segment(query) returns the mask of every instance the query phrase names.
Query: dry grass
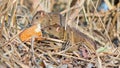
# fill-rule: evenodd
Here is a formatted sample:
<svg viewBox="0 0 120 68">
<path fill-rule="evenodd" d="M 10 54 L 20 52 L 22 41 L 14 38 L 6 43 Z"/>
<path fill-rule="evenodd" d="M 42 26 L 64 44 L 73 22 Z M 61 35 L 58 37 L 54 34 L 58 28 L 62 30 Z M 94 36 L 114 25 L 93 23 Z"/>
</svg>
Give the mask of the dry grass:
<svg viewBox="0 0 120 68">
<path fill-rule="evenodd" d="M 29 1 L 33 1 L 32 0 L 28 0 L 28 3 L 24 2 L 24 0 L 0 0 L 0 52 L 0 68 L 30 68 L 60 68 L 58 67 L 65 68 L 74 68 L 72 67 L 81 68 L 93 68 L 91 67 L 100 68 L 115 68 L 113 67 L 119 68 L 120 66 L 120 14 L 120 2 L 116 5 L 113 4 L 114 1 L 109 2 L 108 0 L 105 0 L 105 2 L 108 6 L 108 11 L 97 11 L 97 7 L 99 6 L 100 2 L 99 0 L 70 0 L 67 2 L 68 1 L 58 0 L 58 3 L 54 0 L 39 0 L 40 4 L 36 4 L 37 2 L 33 3 Z M 34 36 L 31 40 L 31 42 L 25 42 L 27 43 L 21 42 L 21 41 L 18 36 L 25 28 L 29 27 L 32 20 L 32 18 L 35 12 L 40 9 L 41 9 L 47 12 L 53 12 L 51 11 L 59 12 L 66 17 L 66 27 L 68 34 L 62 39 L 46 38 L 49 40 L 45 41 L 34 41 Z M 55 33 L 52 34 L 55 35 Z M 112 3 L 113 5 L 110 4 Z"/>
</svg>

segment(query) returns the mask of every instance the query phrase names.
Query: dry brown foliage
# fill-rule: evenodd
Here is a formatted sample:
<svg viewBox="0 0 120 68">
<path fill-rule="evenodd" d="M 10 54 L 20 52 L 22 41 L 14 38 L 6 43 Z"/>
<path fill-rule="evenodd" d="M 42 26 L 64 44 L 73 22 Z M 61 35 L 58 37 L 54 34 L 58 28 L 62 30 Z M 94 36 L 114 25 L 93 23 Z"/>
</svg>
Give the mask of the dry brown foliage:
<svg viewBox="0 0 120 68">
<path fill-rule="evenodd" d="M 120 66 L 120 5 L 119 1 L 115 0 L 110 0 L 110 3 L 108 0 L 104 0 L 108 7 L 107 12 L 103 9 L 100 11 L 97 10 L 100 5 L 102 1 L 98 0 L 0 0 L 0 68 L 119 68 Z M 43 10 L 46 12 L 60 12 L 65 18 L 65 29 L 60 27 L 59 31 L 56 31 L 57 26 L 51 26 L 51 28 L 45 28 L 44 30 L 50 34 L 45 34 L 43 33 L 44 37 L 45 35 L 46 40 L 42 41 L 37 40 L 33 37 L 32 36 L 28 42 L 23 42 L 19 39 L 19 35 L 26 29 L 30 27 L 31 25 L 32 18 L 34 15 L 38 10 Z M 29 33 L 28 34 L 32 32 L 32 30 L 28 30 L 30 31 L 25 31 Z M 41 33 L 40 36 L 42 35 Z"/>
</svg>

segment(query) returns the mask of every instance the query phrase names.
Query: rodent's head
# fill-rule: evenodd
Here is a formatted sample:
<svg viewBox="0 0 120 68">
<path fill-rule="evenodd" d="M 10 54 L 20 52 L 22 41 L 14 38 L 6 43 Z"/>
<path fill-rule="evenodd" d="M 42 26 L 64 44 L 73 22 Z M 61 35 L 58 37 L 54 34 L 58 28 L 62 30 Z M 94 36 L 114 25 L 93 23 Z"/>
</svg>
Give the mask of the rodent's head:
<svg viewBox="0 0 120 68">
<path fill-rule="evenodd" d="M 33 24 L 41 23 L 39 24 L 41 24 L 41 28 L 45 28 L 49 26 L 54 25 L 56 24 L 61 26 L 64 27 L 65 23 L 64 22 L 64 18 L 61 14 L 57 13 L 48 13 L 44 11 L 39 11 L 33 16 L 32 23 Z"/>
<path fill-rule="evenodd" d="M 43 23 L 45 23 L 47 19 L 47 13 L 46 12 L 41 10 L 42 11 L 39 11 L 34 15 L 32 20 L 32 24 Z"/>
</svg>

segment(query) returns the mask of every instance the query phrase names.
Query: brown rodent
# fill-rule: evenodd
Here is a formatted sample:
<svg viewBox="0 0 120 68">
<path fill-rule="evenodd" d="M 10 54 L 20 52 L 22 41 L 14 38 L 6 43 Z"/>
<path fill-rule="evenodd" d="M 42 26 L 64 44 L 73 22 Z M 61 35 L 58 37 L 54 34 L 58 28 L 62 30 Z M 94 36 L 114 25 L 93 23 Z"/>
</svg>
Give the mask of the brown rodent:
<svg viewBox="0 0 120 68">
<path fill-rule="evenodd" d="M 64 20 L 65 20 L 63 16 L 62 15 L 58 13 L 55 13 L 51 12 L 53 13 L 48 13 L 44 11 L 40 10 L 42 11 L 38 11 L 33 17 L 32 24 L 35 24 L 40 23 L 42 28 L 45 28 L 52 25 L 56 25 L 56 24 L 61 26 L 64 27 L 65 25 Z"/>
<path fill-rule="evenodd" d="M 41 25 L 42 30 L 43 28 L 43 36 L 44 34 L 46 38 L 48 36 L 49 37 L 56 38 L 64 40 L 67 40 L 74 44 L 81 42 L 82 42 L 88 45 L 89 46 L 90 45 L 94 45 L 94 42 L 88 37 L 86 36 L 88 35 L 85 35 L 81 32 L 77 30 L 75 29 L 77 28 L 72 28 L 68 26 L 67 25 L 67 29 L 65 31 L 63 27 L 65 27 L 65 22 L 63 22 L 64 17 L 63 19 L 60 14 L 56 13 L 47 13 L 43 11 L 39 11 L 34 15 L 33 19 L 32 23 L 33 21 L 33 25 L 34 24 L 40 23 Z M 93 49 L 95 48 L 91 46 Z M 58 29 L 59 27 L 59 31 Z"/>
</svg>

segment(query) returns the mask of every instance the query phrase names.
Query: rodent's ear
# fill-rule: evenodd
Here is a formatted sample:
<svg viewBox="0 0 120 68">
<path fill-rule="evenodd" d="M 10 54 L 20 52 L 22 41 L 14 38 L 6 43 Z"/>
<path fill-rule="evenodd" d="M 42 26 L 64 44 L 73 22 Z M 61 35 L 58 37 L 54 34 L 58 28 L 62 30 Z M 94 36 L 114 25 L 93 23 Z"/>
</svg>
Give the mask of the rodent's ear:
<svg viewBox="0 0 120 68">
<path fill-rule="evenodd" d="M 45 12 L 41 10 L 42 11 L 37 11 L 33 17 L 33 20 L 39 19 L 39 18 L 44 16 L 45 14 Z"/>
<path fill-rule="evenodd" d="M 40 17 L 45 15 L 45 11 L 40 10 L 42 11 L 37 11 L 34 16 L 34 17 L 39 16 Z"/>
<path fill-rule="evenodd" d="M 43 10 L 39 11 L 36 13 L 42 17 L 45 15 L 45 11 L 41 11 Z"/>
<path fill-rule="evenodd" d="M 40 16 L 41 15 L 42 18 L 45 14 L 45 12 L 41 12 Z"/>
</svg>

